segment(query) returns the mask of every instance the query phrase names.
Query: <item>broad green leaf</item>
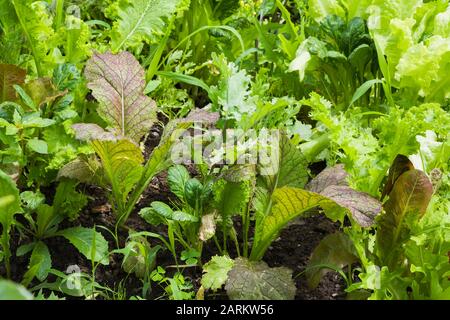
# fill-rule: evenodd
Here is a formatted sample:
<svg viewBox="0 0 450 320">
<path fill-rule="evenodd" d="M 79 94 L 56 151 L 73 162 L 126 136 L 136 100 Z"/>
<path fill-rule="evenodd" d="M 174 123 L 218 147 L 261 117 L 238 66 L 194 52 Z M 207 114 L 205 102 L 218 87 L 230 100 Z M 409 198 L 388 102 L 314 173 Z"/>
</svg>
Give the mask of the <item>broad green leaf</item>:
<svg viewBox="0 0 450 320">
<path fill-rule="evenodd" d="M 185 185 L 184 198 L 186 201 L 192 208 L 196 208 L 196 206 L 201 204 L 201 203 L 204 187 L 201 182 L 197 179 L 196 178 L 192 178 L 187 181 Z"/>
<path fill-rule="evenodd" d="M 234 264 L 234 260 L 233 260 L 227 256 L 222 256 L 214 255 L 210 261 L 203 265 L 203 274 L 201 280 L 201 285 L 206 289 L 210 289 L 214 291 L 214 292 L 221 288 L 227 282 L 228 276 L 228 272 L 233 268 Z"/>
<path fill-rule="evenodd" d="M 277 188 L 270 199 L 266 199 L 264 205 L 265 214 L 260 216 L 256 226 L 253 248 L 250 257 L 253 260 L 260 260 L 269 246 L 277 237 L 282 228 L 291 220 L 303 214 L 307 211 L 316 207 L 321 207 L 327 216 L 334 221 L 338 220 L 342 222 L 346 213 L 354 219 L 359 224 L 364 227 L 370 226 L 374 221 L 375 216 L 381 211 L 381 203 L 367 194 L 356 191 L 346 186 L 328 186 L 321 194 L 301 189 L 289 187 Z"/>
<path fill-rule="evenodd" d="M 0 223 L 3 227 L 3 232 L 5 232 L 5 228 L 7 231 L 12 222 L 14 214 L 21 212 L 19 192 L 15 184 L 9 176 L 0 170 L 0 193 L 2 196 L 3 204 L 0 211 Z"/>
<path fill-rule="evenodd" d="M 46 279 L 51 268 L 52 262 L 51 258 L 50 253 L 46 244 L 41 241 L 36 243 L 32 252 L 28 269 L 24 276 L 23 284 L 28 286 L 35 277 L 42 282 Z"/>
<path fill-rule="evenodd" d="M 100 107 L 96 110 L 115 132 L 116 135 L 127 137 L 138 143 L 143 136 L 146 135 L 156 119 L 156 105 L 154 101 L 143 94 L 145 86 L 145 79 L 144 70 L 134 56 L 128 52 L 122 52 L 116 55 L 111 53 L 99 54 L 94 54 L 92 58 L 87 62 L 85 70 L 85 76 L 88 81 L 88 88 L 92 90 L 93 96 L 99 101 Z"/>
<path fill-rule="evenodd" d="M 0 64 L 0 103 L 6 101 L 12 101 L 16 100 L 16 93 L 13 86 L 23 84 L 25 80 L 26 71 L 14 65 L 6 64 Z"/>
<path fill-rule="evenodd" d="M 185 186 L 186 182 L 190 179 L 190 177 L 189 173 L 185 167 L 181 165 L 176 165 L 170 168 L 169 167 L 167 179 L 170 189 L 178 198 L 183 200 L 184 198 Z"/>
<path fill-rule="evenodd" d="M 182 211 L 174 211 L 172 215 L 172 220 L 180 222 L 197 222 L 199 219 L 197 217 Z"/>
<path fill-rule="evenodd" d="M 378 255 L 386 265 L 391 267 L 401 260 L 401 255 L 399 255 L 398 250 L 402 243 L 409 238 L 410 230 L 410 224 L 418 221 L 425 213 L 433 193 L 433 186 L 426 174 L 419 170 L 414 169 L 405 172 L 397 179 L 386 203 L 384 204 L 385 214 L 381 216 L 377 233 L 377 239 Z"/>
<path fill-rule="evenodd" d="M 164 221 L 161 215 L 155 210 L 151 207 L 145 207 L 147 208 L 143 208 L 139 211 L 138 215 L 148 223 L 156 226 L 164 222 Z"/>
<path fill-rule="evenodd" d="M 151 205 L 152 209 L 158 214 L 166 219 L 172 219 L 173 214 L 173 210 L 166 204 L 162 202 L 158 201 L 155 201 L 151 203 Z"/>
<path fill-rule="evenodd" d="M 95 262 L 99 262 L 104 265 L 109 265 L 108 242 L 104 238 L 102 234 L 98 232 L 94 229 L 82 227 L 73 227 L 57 232 L 57 235 L 62 236 L 69 240 L 79 251 L 81 253 L 90 261 L 93 256 Z"/>
<path fill-rule="evenodd" d="M 301 151 L 291 142 L 287 135 L 283 133 L 279 136 L 279 140 L 273 144 L 269 155 L 270 159 L 266 159 L 260 166 L 261 175 L 263 175 L 266 181 L 266 185 L 267 189 L 272 191 L 276 188 L 280 188 L 284 186 L 297 187 L 303 187 L 306 183 L 308 179 L 307 162 Z"/>
<path fill-rule="evenodd" d="M 26 128 L 33 128 L 31 127 L 38 128 L 42 128 L 50 126 L 56 123 L 56 121 L 52 119 L 41 118 L 39 117 L 25 118 L 24 116 L 22 123 L 23 127 Z"/>
<path fill-rule="evenodd" d="M 269 210 L 267 214 L 261 217 L 261 220 L 257 222 L 255 233 L 253 246 L 250 259 L 255 260 L 260 260 L 272 241 L 276 239 L 282 228 L 290 221 L 296 217 L 313 208 L 320 206 L 323 208 L 329 208 L 336 207 L 335 203 L 327 198 L 315 193 L 296 188 L 288 187 L 284 187 L 275 190 L 272 196 L 271 203 L 268 207 Z"/>
<path fill-rule="evenodd" d="M 285 267 L 270 268 L 266 263 L 261 261 L 257 262 L 249 261 L 243 258 L 238 258 L 234 260 L 234 265 L 231 271 L 228 272 L 228 278 L 225 287 L 228 297 L 232 300 L 293 300 L 295 296 L 296 288 L 295 284 L 292 278 L 292 271 Z"/>
<path fill-rule="evenodd" d="M 17 284 L 9 280 L 0 280 L 0 300 L 33 300 L 33 296 L 26 288 L 19 284 Z"/>
<path fill-rule="evenodd" d="M 143 208 L 139 213 L 148 223 L 153 224 L 158 224 L 161 222 L 161 218 L 181 222 L 197 222 L 198 218 L 190 214 L 180 211 L 174 211 L 166 204 L 162 202 L 158 201 L 151 202 L 151 208 Z"/>
<path fill-rule="evenodd" d="M 215 201 L 214 206 L 222 218 L 220 223 L 224 231 L 229 229 L 232 225 L 232 217 L 236 215 L 240 215 L 250 200 L 250 192 L 251 190 L 249 181 L 237 182 L 232 182 L 222 179 L 215 183 L 213 188 L 214 198 Z"/>
<path fill-rule="evenodd" d="M 113 51 L 116 52 L 132 47 L 134 48 L 138 46 L 143 42 L 152 43 L 156 41 L 158 35 L 162 35 L 166 24 L 164 20 L 168 18 L 175 12 L 180 1 L 176 0 L 136 0 L 132 2 L 122 2 L 118 4 L 113 4 L 117 12 L 118 19 L 114 22 L 111 34 L 111 43 Z"/>
<path fill-rule="evenodd" d="M 308 264 L 306 274 L 310 288 L 314 288 L 317 287 L 322 277 L 331 270 L 341 269 L 346 266 L 349 266 L 353 263 L 359 261 L 358 255 L 350 238 L 346 234 L 339 232 L 338 232 L 325 236 L 314 250 Z"/>
<path fill-rule="evenodd" d="M 48 152 L 48 147 L 47 143 L 43 140 L 35 139 L 30 139 L 32 140 L 28 140 L 27 145 L 31 150 L 40 154 L 47 154 Z"/>
<path fill-rule="evenodd" d="M 143 158 L 141 150 L 132 142 L 124 139 L 116 142 L 110 141 L 102 141 L 96 140 L 92 142 L 92 146 L 101 160 L 104 171 L 108 181 L 111 185 L 117 199 L 126 199 L 127 195 L 139 180 L 141 176 L 143 168 L 142 167 Z"/>
</svg>

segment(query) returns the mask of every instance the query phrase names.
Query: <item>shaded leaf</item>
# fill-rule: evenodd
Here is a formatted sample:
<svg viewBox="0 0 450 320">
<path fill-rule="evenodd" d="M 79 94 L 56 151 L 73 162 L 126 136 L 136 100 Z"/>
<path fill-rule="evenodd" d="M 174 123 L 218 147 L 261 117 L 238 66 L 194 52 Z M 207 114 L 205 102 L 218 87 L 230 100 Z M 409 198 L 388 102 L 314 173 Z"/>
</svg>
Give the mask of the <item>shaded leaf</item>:
<svg viewBox="0 0 450 320">
<path fill-rule="evenodd" d="M 73 227 L 57 232 L 57 235 L 63 236 L 67 239 L 90 261 L 93 256 L 95 262 L 99 262 L 104 265 L 109 265 L 108 242 L 104 238 L 102 234 L 98 232 L 91 228 L 79 227 Z"/>
<path fill-rule="evenodd" d="M 75 159 L 67 164 L 58 171 L 57 180 L 64 178 L 74 179 L 81 182 L 86 183 L 90 183 L 94 181 L 96 176 L 97 176 L 101 166 L 99 162 L 91 159 L 87 161 L 80 159 Z"/>
<path fill-rule="evenodd" d="M 327 273 L 332 270 L 329 266 L 340 269 L 353 263 L 359 261 L 358 255 L 350 238 L 346 234 L 339 232 L 331 234 L 322 239 L 318 246 L 314 249 L 307 267 L 306 275 L 310 288 L 316 288 L 323 276 Z"/>
<path fill-rule="evenodd" d="M 32 100 L 34 105 L 38 108 L 46 103 L 52 103 L 57 99 L 67 94 L 67 91 L 59 91 L 54 85 L 51 78 L 44 77 L 46 78 L 40 78 L 29 81 L 23 87 L 25 91 Z"/>
<path fill-rule="evenodd" d="M 295 296 L 296 288 L 295 284 L 292 278 L 292 271 L 285 267 L 270 268 L 264 261 L 255 262 L 249 261 L 243 258 L 238 258 L 234 260 L 234 265 L 231 271 L 228 272 L 228 279 L 225 287 L 228 297 L 232 300 L 293 300 Z"/>
<path fill-rule="evenodd" d="M 20 85 L 24 83 L 26 75 L 26 71 L 14 65 L 8 64 L 0 64 L 0 102 L 7 101 L 12 101 L 16 100 L 16 92 L 13 86 L 16 85 Z"/>
</svg>

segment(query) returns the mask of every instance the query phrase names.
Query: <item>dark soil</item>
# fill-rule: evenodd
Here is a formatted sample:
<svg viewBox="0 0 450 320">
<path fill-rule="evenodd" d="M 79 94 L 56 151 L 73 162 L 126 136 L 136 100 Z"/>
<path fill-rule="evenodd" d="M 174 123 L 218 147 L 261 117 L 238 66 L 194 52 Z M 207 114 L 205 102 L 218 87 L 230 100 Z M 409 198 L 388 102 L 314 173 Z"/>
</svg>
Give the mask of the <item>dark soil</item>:
<svg viewBox="0 0 450 320">
<path fill-rule="evenodd" d="M 284 266 L 291 269 L 297 285 L 296 299 L 344 299 L 344 284 L 341 278 L 334 272 L 328 273 L 317 288 L 313 290 L 308 288 L 304 275 L 299 275 L 305 268 L 312 252 L 323 237 L 337 230 L 337 226 L 322 215 L 316 215 L 308 218 L 296 220 L 283 230 L 279 238 L 271 246 L 263 259 L 272 267 Z M 116 244 L 112 234 L 99 226 L 114 230 L 115 220 L 105 194 L 101 188 L 84 185 L 79 189 L 90 197 L 88 205 L 74 222 L 66 221 L 60 224 L 60 229 L 76 226 L 92 227 L 96 226 L 98 231 L 108 240 L 110 249 L 115 248 Z M 126 224 L 129 229 L 137 231 L 142 231 L 146 230 L 159 233 L 167 238 L 166 227 L 155 228 L 149 225 L 138 216 L 137 212 L 142 208 L 147 206 L 154 200 L 169 202 L 175 198 L 169 190 L 166 180 L 167 174 L 163 173 L 155 177 L 139 202 L 135 211 L 130 216 Z M 115 254 L 110 257 L 110 264 L 106 266 L 101 265 L 96 269 L 95 279 L 98 283 L 114 290 L 124 287 L 126 291 L 126 296 L 141 295 L 142 282 L 133 275 L 129 275 L 121 269 L 122 255 Z M 91 274 L 91 263 L 80 254 L 68 241 L 61 237 L 56 237 L 44 240 L 49 248 L 52 258 L 53 268 L 64 272 L 70 265 L 77 265 L 84 273 Z M 29 261 L 29 254 L 23 257 L 16 257 L 14 254 L 19 246 L 32 241 L 15 233 L 11 236 L 11 248 L 13 255 L 11 262 L 13 280 L 20 282 L 27 269 Z M 155 126 L 151 131 L 145 143 L 146 149 L 145 153 L 146 159 L 157 144 L 161 134 L 161 126 Z M 191 280 L 195 289 L 200 288 L 201 268 L 186 268 L 183 273 L 185 277 Z M 157 264 L 164 267 L 176 264 L 168 250 L 158 253 Z M 218 252 L 212 242 L 204 247 L 203 256 L 203 263 Z M 206 295 L 206 299 L 227 299 L 225 292 L 220 292 L 213 295 Z M 128 234 L 124 229 L 119 232 L 120 247 L 125 244 Z M 149 298 L 159 297 L 164 291 L 160 288 L 154 288 Z M 310 169 L 314 172 L 320 172 L 324 164 L 319 164 Z M 235 220 L 236 230 L 240 230 L 240 221 Z M 5 274 L 4 268 L 0 265 L 0 276 Z M 169 275 L 177 269 L 166 268 Z M 52 275 L 47 279 L 50 283 L 55 280 Z M 151 244 L 155 244 L 156 240 L 151 240 Z M 49 196 L 53 192 L 50 187 Z M 166 119 L 160 119 L 162 123 Z"/>
</svg>

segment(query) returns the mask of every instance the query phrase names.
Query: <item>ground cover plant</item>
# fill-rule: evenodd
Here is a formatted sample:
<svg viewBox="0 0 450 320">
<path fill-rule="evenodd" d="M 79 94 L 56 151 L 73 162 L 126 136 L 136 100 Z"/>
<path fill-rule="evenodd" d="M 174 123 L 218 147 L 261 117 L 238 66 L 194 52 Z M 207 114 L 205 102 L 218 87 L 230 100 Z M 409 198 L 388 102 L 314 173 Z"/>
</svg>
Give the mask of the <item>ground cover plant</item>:
<svg viewBox="0 0 450 320">
<path fill-rule="evenodd" d="M 40 0 L 0 0 L 0 299 L 97 299 L 102 300 L 155 299 L 282 299 L 450 299 L 450 4 L 448 0 L 341 0 Z"/>
</svg>

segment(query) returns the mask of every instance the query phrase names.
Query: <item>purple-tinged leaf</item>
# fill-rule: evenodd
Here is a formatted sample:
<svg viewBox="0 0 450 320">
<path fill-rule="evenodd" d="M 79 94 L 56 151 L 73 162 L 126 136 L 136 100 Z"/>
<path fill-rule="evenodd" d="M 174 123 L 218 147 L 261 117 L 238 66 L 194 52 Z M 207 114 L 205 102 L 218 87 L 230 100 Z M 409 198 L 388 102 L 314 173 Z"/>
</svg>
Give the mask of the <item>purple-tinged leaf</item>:
<svg viewBox="0 0 450 320">
<path fill-rule="evenodd" d="M 201 109 L 194 109 L 188 114 L 186 118 L 183 119 L 184 121 L 189 122 L 199 123 L 214 124 L 219 120 L 220 116 L 221 115 L 217 112 L 212 112 L 207 110 Z"/>
<path fill-rule="evenodd" d="M 305 190 L 306 189 L 313 192 L 320 193 L 328 187 L 331 186 L 348 186 L 347 180 L 348 174 L 344 169 L 344 164 L 338 164 L 334 166 L 325 169 L 321 172 L 305 186 Z"/>
<path fill-rule="evenodd" d="M 79 140 L 86 141 L 96 140 L 105 141 L 116 141 L 121 138 L 114 135 L 113 133 L 105 131 L 105 130 L 96 124 L 88 123 L 78 123 L 78 124 L 72 124 L 72 128 L 75 132 L 75 138 Z"/>
<path fill-rule="evenodd" d="M 96 98 L 100 105 L 98 112 L 114 131 L 116 135 L 127 137 L 137 143 L 149 130 L 156 119 L 156 105 L 154 101 L 143 94 L 145 86 L 145 75 L 144 70 L 134 56 L 128 52 L 122 52 L 118 54 L 108 53 L 102 54 L 95 53 L 91 59 L 86 63 L 85 75 L 88 81 L 88 88 L 92 90 L 92 94 Z"/>
<path fill-rule="evenodd" d="M 322 195 L 332 200 L 341 206 L 348 209 L 350 211 L 353 218 L 361 227 L 370 227 L 374 222 L 374 218 L 381 212 L 382 206 L 381 202 L 369 195 L 369 194 L 357 191 L 347 186 L 339 186 L 336 185 L 328 187 L 320 193 Z"/>
<path fill-rule="evenodd" d="M 7 101 L 12 101 L 16 100 L 16 92 L 13 86 L 16 85 L 20 85 L 24 83 L 26 75 L 26 71 L 14 65 L 8 64 L 0 64 L 0 102 Z"/>
<path fill-rule="evenodd" d="M 405 240 L 409 238 L 410 229 L 410 225 L 422 217 L 425 213 L 433 193 L 433 187 L 431 182 L 425 173 L 419 170 L 414 169 L 405 172 L 397 179 L 389 196 L 389 198 L 384 205 L 385 213 L 380 219 L 377 234 L 377 244 L 379 251 L 379 255 L 383 262 L 390 266 L 401 260 L 401 256 L 398 255 L 396 250 Z"/>
<path fill-rule="evenodd" d="M 381 200 L 391 192 L 394 185 L 398 178 L 405 172 L 414 169 L 414 166 L 410 160 L 405 156 L 400 154 L 396 156 L 396 157 L 389 170 L 389 174 L 382 193 Z"/>
</svg>

